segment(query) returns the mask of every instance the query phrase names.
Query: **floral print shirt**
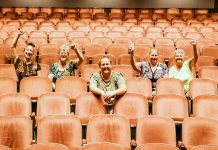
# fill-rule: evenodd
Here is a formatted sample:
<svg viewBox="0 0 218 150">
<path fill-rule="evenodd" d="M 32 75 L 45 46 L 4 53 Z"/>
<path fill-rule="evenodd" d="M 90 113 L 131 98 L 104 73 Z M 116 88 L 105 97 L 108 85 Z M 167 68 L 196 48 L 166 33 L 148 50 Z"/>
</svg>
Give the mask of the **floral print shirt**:
<svg viewBox="0 0 218 150">
<path fill-rule="evenodd" d="M 33 76 L 37 76 L 37 71 L 41 70 L 41 68 L 39 64 L 35 61 L 27 62 L 25 58 L 23 59 L 17 58 L 15 64 L 14 63 L 15 67 L 15 68 L 19 81 L 25 77 Z"/>
<path fill-rule="evenodd" d="M 63 76 L 74 76 L 75 74 L 74 72 L 77 68 L 75 60 L 69 60 L 71 61 L 67 61 L 65 69 L 63 71 L 59 69 L 60 64 L 59 62 L 53 63 L 51 69 L 50 68 L 50 73 L 52 73 L 54 75 L 53 80 L 55 83 L 57 79 Z"/>
</svg>

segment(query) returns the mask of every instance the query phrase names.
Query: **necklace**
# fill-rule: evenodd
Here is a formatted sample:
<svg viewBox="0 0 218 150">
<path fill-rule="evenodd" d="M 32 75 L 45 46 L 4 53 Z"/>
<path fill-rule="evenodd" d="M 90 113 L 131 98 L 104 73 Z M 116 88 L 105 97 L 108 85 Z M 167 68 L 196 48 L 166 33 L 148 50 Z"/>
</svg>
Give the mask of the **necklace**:
<svg viewBox="0 0 218 150">
<path fill-rule="evenodd" d="M 102 79 L 104 83 L 109 83 L 110 81 L 111 73 L 109 79 L 105 80 L 101 72 L 100 74 Z"/>
<path fill-rule="evenodd" d="M 109 83 L 110 81 L 110 79 L 106 80 L 105 81 L 102 77 L 102 79 L 105 83 Z"/>
</svg>

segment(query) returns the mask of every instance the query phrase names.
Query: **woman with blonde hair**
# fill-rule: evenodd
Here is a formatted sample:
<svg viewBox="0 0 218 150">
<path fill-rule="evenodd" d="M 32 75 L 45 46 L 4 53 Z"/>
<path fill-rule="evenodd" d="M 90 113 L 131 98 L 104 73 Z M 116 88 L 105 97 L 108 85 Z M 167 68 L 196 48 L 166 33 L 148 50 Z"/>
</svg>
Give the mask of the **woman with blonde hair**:
<svg viewBox="0 0 218 150">
<path fill-rule="evenodd" d="M 75 74 L 75 69 L 82 63 L 83 59 L 84 59 L 82 54 L 76 45 L 74 44 L 68 45 L 64 44 L 60 46 L 59 59 L 59 61 L 52 64 L 52 66 L 50 70 L 50 73 L 48 77 L 55 83 L 57 79 L 63 76 L 74 76 Z M 74 50 L 78 58 L 74 60 L 70 60 L 68 59 L 69 55 L 69 51 L 70 49 Z"/>
<path fill-rule="evenodd" d="M 193 68 L 195 65 L 198 59 L 196 44 L 196 41 L 191 40 L 190 43 L 193 47 L 193 53 L 194 57 L 185 61 L 184 62 L 185 52 L 181 49 L 177 49 L 175 52 L 174 59 L 175 57 L 176 64 L 169 69 L 169 75 L 168 73 L 169 78 L 173 78 L 180 79 L 184 84 L 184 89 L 186 94 L 189 90 L 189 84 L 190 82 L 193 78 Z"/>
</svg>

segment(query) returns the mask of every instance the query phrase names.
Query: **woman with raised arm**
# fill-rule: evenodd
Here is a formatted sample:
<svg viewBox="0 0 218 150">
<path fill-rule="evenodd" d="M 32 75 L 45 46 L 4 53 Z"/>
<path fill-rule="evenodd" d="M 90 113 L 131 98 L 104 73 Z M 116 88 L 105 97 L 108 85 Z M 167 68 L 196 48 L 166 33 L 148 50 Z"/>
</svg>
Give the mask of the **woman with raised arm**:
<svg viewBox="0 0 218 150">
<path fill-rule="evenodd" d="M 189 84 L 190 82 L 193 78 L 193 68 L 195 65 L 198 59 L 196 44 L 196 41 L 191 40 L 190 43 L 193 47 L 193 53 L 194 57 L 185 61 L 184 62 L 185 52 L 181 49 L 177 49 L 174 56 L 176 63 L 176 65 L 172 66 L 169 70 L 169 75 L 168 73 L 169 78 L 175 78 L 180 79 L 184 84 L 184 89 L 186 94 L 189 90 Z"/>
<path fill-rule="evenodd" d="M 27 43 L 27 45 L 24 49 L 24 58 L 22 58 L 22 59 L 18 57 L 16 48 L 17 42 L 20 36 L 24 34 L 24 31 L 20 30 L 18 30 L 18 32 L 14 39 L 13 40 L 11 45 L 12 51 L 12 56 L 16 71 L 19 81 L 23 78 L 25 77 L 34 76 L 40 75 L 40 72 L 41 68 L 39 64 L 33 59 L 35 59 L 34 55 L 35 51 L 34 49 L 35 47 L 34 43 Z"/>
<path fill-rule="evenodd" d="M 140 62 L 136 62 L 134 56 L 134 43 L 132 43 L 132 44 L 129 48 L 129 50 L 131 54 L 131 64 L 134 70 L 138 72 L 140 72 L 140 74 L 142 77 L 150 79 L 152 83 L 152 90 L 155 91 L 156 87 L 156 83 L 159 78 L 162 78 L 167 77 L 168 69 L 166 65 L 166 64 L 158 62 L 158 58 L 159 56 L 157 50 L 155 49 L 150 50 L 149 56 L 150 58 L 148 62 L 143 62 L 145 61 Z"/>
<path fill-rule="evenodd" d="M 63 76 L 74 76 L 75 74 L 75 70 L 82 62 L 84 58 L 78 47 L 74 44 L 68 45 L 64 44 L 60 46 L 59 57 L 59 61 L 52 64 L 52 66 L 50 70 L 50 73 L 48 77 L 55 83 L 57 79 Z M 74 60 L 69 60 L 69 51 L 70 49 L 74 50 L 78 58 Z"/>
</svg>

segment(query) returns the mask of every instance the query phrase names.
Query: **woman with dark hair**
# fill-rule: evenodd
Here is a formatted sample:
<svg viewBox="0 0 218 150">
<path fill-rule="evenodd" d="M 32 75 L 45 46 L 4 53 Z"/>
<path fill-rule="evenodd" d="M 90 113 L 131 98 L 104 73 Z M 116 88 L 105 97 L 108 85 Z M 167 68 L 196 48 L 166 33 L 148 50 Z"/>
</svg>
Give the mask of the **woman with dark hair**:
<svg viewBox="0 0 218 150">
<path fill-rule="evenodd" d="M 34 76 L 40 76 L 40 72 L 41 68 L 39 64 L 34 60 L 34 55 L 35 51 L 34 49 L 35 47 L 34 43 L 28 43 L 26 47 L 24 49 L 24 58 L 22 58 L 22 59 L 18 57 L 16 48 L 17 42 L 20 36 L 24 34 L 24 31 L 20 30 L 19 30 L 17 34 L 13 40 L 11 45 L 12 51 L 12 56 L 16 71 L 19 81 L 23 78 L 25 77 Z"/>
</svg>

